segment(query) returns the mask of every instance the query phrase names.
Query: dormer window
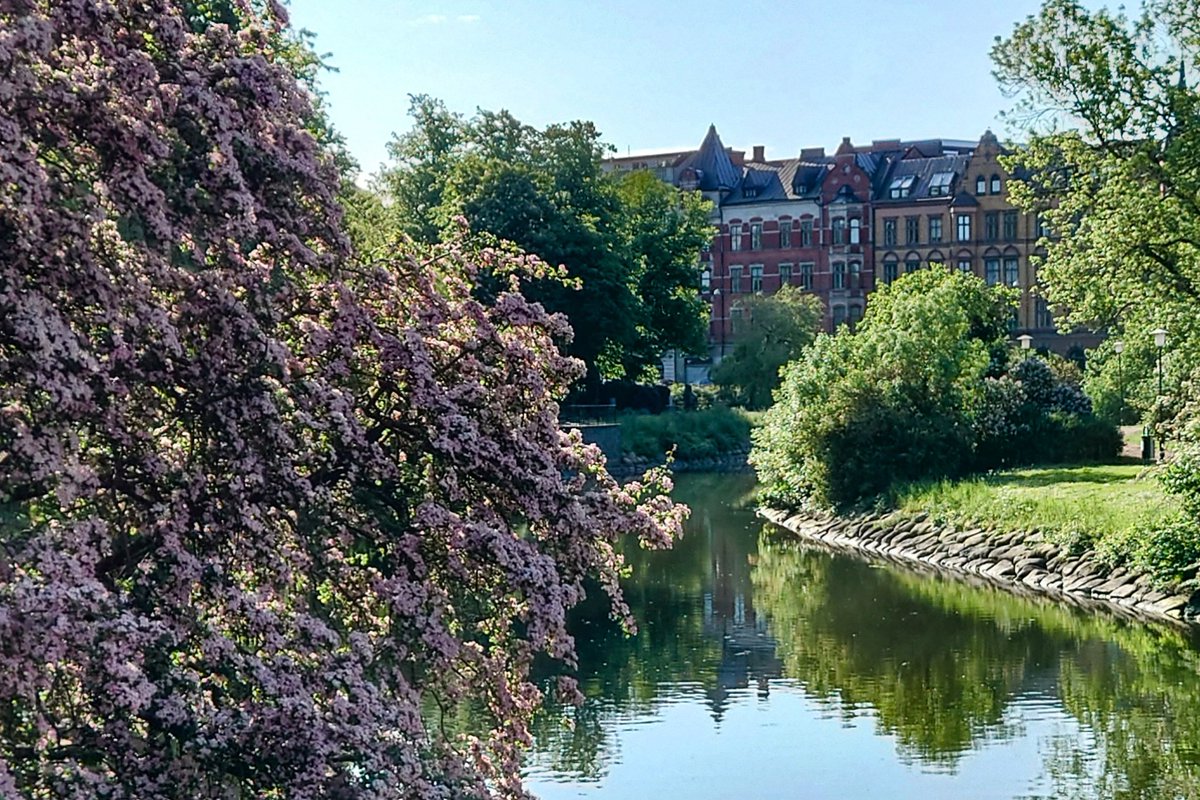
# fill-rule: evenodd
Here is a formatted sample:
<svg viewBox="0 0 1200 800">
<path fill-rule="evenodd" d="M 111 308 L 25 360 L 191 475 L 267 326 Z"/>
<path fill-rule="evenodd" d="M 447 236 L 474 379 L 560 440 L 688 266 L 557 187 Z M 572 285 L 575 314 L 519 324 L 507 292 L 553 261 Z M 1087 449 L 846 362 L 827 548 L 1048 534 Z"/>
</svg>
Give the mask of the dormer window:
<svg viewBox="0 0 1200 800">
<path fill-rule="evenodd" d="M 889 186 L 889 197 L 892 199 L 898 199 L 908 197 L 911 192 L 915 179 L 914 175 L 906 175 L 894 179 Z"/>
<path fill-rule="evenodd" d="M 954 172 L 937 172 L 931 177 L 928 195 L 932 197 L 941 196 L 949 196 L 951 184 L 954 176 Z"/>
<path fill-rule="evenodd" d="M 990 192 L 993 194 L 1001 194 L 1001 180 L 998 175 L 992 174 L 990 181 Z"/>
<path fill-rule="evenodd" d="M 984 176 L 981 175 L 976 178 L 976 195 L 982 195 L 986 194 L 986 180 Z"/>
</svg>

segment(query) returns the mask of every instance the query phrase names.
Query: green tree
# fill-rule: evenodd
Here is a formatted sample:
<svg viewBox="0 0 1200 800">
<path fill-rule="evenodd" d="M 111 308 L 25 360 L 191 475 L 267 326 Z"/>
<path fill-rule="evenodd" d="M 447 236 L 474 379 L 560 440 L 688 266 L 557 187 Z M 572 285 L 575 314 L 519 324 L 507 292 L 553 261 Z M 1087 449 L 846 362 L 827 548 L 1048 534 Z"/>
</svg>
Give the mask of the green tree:
<svg viewBox="0 0 1200 800">
<path fill-rule="evenodd" d="M 1105 10 L 1089 11 L 1075 0 L 1046 0 L 1039 14 L 1016 26 L 1011 36 L 998 41 L 992 52 L 1000 85 L 1016 100 L 1013 117 L 1026 144 L 1010 156 L 1010 197 L 1025 210 L 1041 213 L 1054 235 L 1043 240 L 1047 254 L 1038 268 L 1043 287 L 1063 326 L 1106 327 L 1135 351 L 1153 350 L 1149 330 L 1164 326 L 1170 334 L 1165 380 L 1171 390 L 1200 363 L 1200 178 L 1200 97 L 1194 83 L 1200 39 L 1200 4 L 1193 0 L 1148 0 L 1134 18 Z M 1076 127 L 1059 131 L 1054 124 L 1069 119 Z"/>
<path fill-rule="evenodd" d="M 392 165 L 380 174 L 375 181 L 375 189 L 388 198 L 391 207 L 395 209 L 394 225 L 417 241 L 429 244 L 437 242 L 446 223 L 441 211 L 443 195 L 451 170 L 462 158 L 466 145 L 466 121 L 459 115 L 449 111 L 441 101 L 426 95 L 410 95 L 409 115 L 413 121 L 411 131 L 395 137 L 387 146 Z"/>
<path fill-rule="evenodd" d="M 749 297 L 742 303 L 748 318 L 742 331 L 736 335 L 734 351 L 722 360 L 713 372 L 713 382 L 731 391 L 736 402 L 752 409 L 766 408 L 772 401 L 772 394 L 780 385 L 780 369 L 787 363 L 796 359 L 815 338 L 822 321 L 823 307 L 819 299 L 792 286 L 784 286 L 774 295 Z"/>
<path fill-rule="evenodd" d="M 1011 158 L 1010 167 L 1022 179 L 1011 182 L 1011 196 L 1023 209 L 1042 212 L 1055 235 L 1044 241 L 1047 252 L 1039 273 L 1062 323 L 1105 326 L 1127 343 L 1122 369 L 1131 361 L 1137 369 L 1128 397 L 1152 421 L 1179 439 L 1178 457 L 1170 470 L 1169 485 L 1186 497 L 1197 497 L 1193 526 L 1200 531 L 1200 426 L 1194 416 L 1200 405 L 1200 240 L 1200 94 L 1195 87 L 1200 68 L 1200 3 L 1195 0 L 1146 0 L 1136 15 L 1088 10 L 1075 0 L 1046 0 L 1039 14 L 1020 24 L 992 52 L 1000 85 L 1016 99 L 1016 118 L 1028 143 Z M 1166 350 L 1158 353 L 1149 331 L 1161 327 L 1170 333 Z M 1104 382 L 1091 375 L 1090 385 L 1111 384 L 1116 359 L 1106 359 Z M 1076 127 L 1059 131 L 1044 122 L 1068 118 Z M 1164 392 L 1159 397 L 1157 367 L 1160 354 Z M 1146 376 L 1147 363 L 1155 363 L 1155 371 Z"/>
<path fill-rule="evenodd" d="M 637 342 L 626 359 L 625 372 L 634 375 L 640 367 L 657 359 L 664 351 L 674 348 L 692 354 L 705 352 L 708 308 L 698 293 L 698 253 L 712 238 L 711 203 L 695 192 L 680 192 L 646 171 L 637 171 L 618 178 L 617 191 L 621 205 L 620 224 L 626 252 L 635 265 L 636 295 L 643 313 L 638 325 Z"/>
<path fill-rule="evenodd" d="M 895 480 L 954 475 L 968 468 L 973 444 L 971 413 L 994 358 L 991 353 L 1006 341 L 1010 298 L 1006 291 L 988 288 L 975 276 L 925 269 L 879 289 L 856 333 L 821 334 L 799 359 L 784 367 L 782 384 L 762 426 L 753 433 L 755 446 L 751 456 L 771 502 L 787 505 L 849 506 L 884 492 Z"/>
<path fill-rule="evenodd" d="M 406 233 L 425 242 L 439 241 L 460 214 L 474 231 L 507 240 L 555 267 L 562 266 L 571 281 L 529 279 L 522 287 L 527 296 L 566 316 L 574 332 L 568 350 L 588 365 L 587 383 L 594 387 L 602 378 L 643 377 L 668 347 L 697 351 L 703 347 L 703 308 L 695 291 L 698 280 L 697 252 L 710 236 L 708 204 L 695 193 L 683 193 L 646 175 L 620 177 L 604 173 L 601 161 L 608 151 L 593 123 L 578 121 L 537 129 L 522 123 L 507 112 L 478 111 L 470 120 L 449 111 L 440 100 L 415 95 L 410 111 L 415 126 L 391 144 L 392 163 L 377 179 L 376 186 Z"/>
</svg>

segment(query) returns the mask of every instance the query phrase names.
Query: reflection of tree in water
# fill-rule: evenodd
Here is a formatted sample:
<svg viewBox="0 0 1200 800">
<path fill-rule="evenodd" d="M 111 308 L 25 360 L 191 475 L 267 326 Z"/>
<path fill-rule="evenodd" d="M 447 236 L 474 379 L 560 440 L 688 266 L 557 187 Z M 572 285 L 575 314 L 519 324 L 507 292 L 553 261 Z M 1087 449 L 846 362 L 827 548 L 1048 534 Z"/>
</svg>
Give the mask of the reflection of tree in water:
<svg viewBox="0 0 1200 800">
<path fill-rule="evenodd" d="M 864 563 L 809 550 L 792 541 L 776 542 L 768 534 L 760 541 L 758 566 L 753 576 L 760 608 L 765 609 L 788 675 L 802 682 L 809 693 L 830 699 L 849 719 L 869 705 L 883 731 L 897 736 L 903 750 L 928 763 L 953 765 L 963 752 L 987 738 L 1005 738 L 1014 732 L 1004 723 L 1006 706 L 1017 696 L 1054 698 L 1085 727 L 1081 735 L 1055 737 L 1041 743 L 1050 797 L 1125 800 L 1200 799 L 1200 658 L 1192 638 L 1167 628 L 1135 624 L 934 577 L 872 568 Z"/>
<path fill-rule="evenodd" d="M 575 780 L 599 779 L 619 757 L 615 725 L 658 715 L 663 704 L 686 695 L 704 699 L 718 725 L 734 694 L 755 688 L 763 697 L 781 671 L 846 718 L 872 714 L 880 730 L 897 738 L 902 756 L 943 768 L 954 768 L 964 752 L 986 741 L 1017 735 L 1008 706 L 1018 697 L 1058 703 L 1084 726 L 1084 732 L 1039 741 L 1048 788 L 1038 797 L 1126 800 L 1200 799 L 1200 659 L 1191 641 L 1172 629 L 1134 624 L 925 575 L 880 569 L 763 535 L 747 508 L 728 508 L 727 499 L 751 485 L 704 476 L 681 481 L 681 495 L 694 509 L 686 538 L 668 553 L 631 552 L 627 597 L 639 626 L 639 635 L 628 638 L 608 617 L 608 601 L 596 590 L 572 617 L 581 661 L 578 677 L 588 700 L 580 709 L 551 706 L 536 720 L 537 762 Z"/>
<path fill-rule="evenodd" d="M 557 771 L 583 778 L 599 778 L 613 758 L 612 741 L 603 728 L 618 719 L 649 715 L 665 700 L 690 692 L 704 695 L 715 721 L 719 723 L 732 691 L 754 685 L 765 698 L 770 677 L 778 677 L 780 666 L 753 598 L 749 564 L 755 551 L 758 525 L 750 505 L 730 501 L 754 487 L 753 476 L 680 476 L 676 496 L 694 509 L 684 537 L 671 552 L 628 551 L 631 576 L 623 584 L 626 599 L 638 624 L 638 634 L 630 638 L 608 617 L 608 600 L 593 586 L 585 603 L 573 611 L 571 629 L 576 638 L 580 667 L 577 677 L 587 700 L 580 710 L 549 704 L 536 721 L 535 736 L 540 753 Z"/>
<path fill-rule="evenodd" d="M 929 763 L 952 764 L 982 738 L 1007 738 L 1011 733 L 1002 722 L 1007 696 L 1035 673 L 1048 671 L 1056 661 L 1054 643 L 1035 630 L 1014 637 L 994 626 L 938 609 L 909 593 L 894 573 L 851 560 L 764 538 L 754 579 L 760 603 L 767 611 L 788 675 L 800 681 L 811 695 L 832 701 L 850 719 L 867 707 L 874 709 L 880 729 L 898 737 L 903 752 Z"/>
</svg>

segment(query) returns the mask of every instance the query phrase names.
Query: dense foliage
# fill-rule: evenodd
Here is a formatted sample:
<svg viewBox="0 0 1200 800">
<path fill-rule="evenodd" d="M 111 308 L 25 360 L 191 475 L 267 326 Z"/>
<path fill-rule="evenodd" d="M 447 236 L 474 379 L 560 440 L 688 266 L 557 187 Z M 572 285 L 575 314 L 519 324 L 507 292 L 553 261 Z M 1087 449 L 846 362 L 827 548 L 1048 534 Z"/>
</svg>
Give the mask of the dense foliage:
<svg viewBox="0 0 1200 800">
<path fill-rule="evenodd" d="M 896 482 L 953 476 L 1002 465 L 1114 456 L 1120 441 L 1113 427 L 1094 421 L 1086 396 L 1037 359 L 1022 360 L 1007 371 L 1007 322 L 1010 299 L 1002 288 L 988 288 L 976 277 L 934 269 L 911 274 L 876 293 L 856 334 L 823 335 L 783 372 L 782 385 L 762 427 L 754 433 L 753 459 L 770 502 L 793 506 L 809 503 L 824 507 L 846 507 L 879 496 Z"/>
<path fill-rule="evenodd" d="M 601 160 L 608 150 L 592 123 L 555 124 L 539 130 L 518 121 L 507 112 L 480 111 L 470 120 L 451 112 L 441 102 L 422 95 L 412 98 L 413 129 L 390 143 L 392 163 L 376 181 L 398 226 L 421 241 L 439 242 L 456 216 L 464 216 L 474 230 L 509 240 L 551 264 L 564 266 L 572 282 L 529 280 L 522 283 L 525 295 L 568 317 L 576 334 L 568 350 L 587 364 L 589 388 L 594 389 L 602 377 L 640 379 L 654 369 L 666 349 L 704 350 L 705 309 L 696 289 L 699 279 L 698 253 L 711 237 L 707 202 L 696 192 L 681 192 L 644 171 L 620 175 L 604 173 Z"/>
<path fill-rule="evenodd" d="M 662 458 L 669 452 L 681 460 L 703 459 L 745 451 L 749 448 L 753 416 L 742 410 L 719 405 L 701 410 L 672 412 L 660 414 L 627 414 L 620 418 L 622 447 L 625 451 L 647 458 Z"/>
<path fill-rule="evenodd" d="M 796 287 L 786 285 L 773 295 L 753 295 L 743 301 L 744 327 L 735 333 L 733 352 L 723 358 L 712 373 L 712 381 L 721 387 L 732 403 L 751 409 L 763 409 L 771 404 L 773 392 L 778 388 L 780 368 L 797 357 L 813 341 L 822 323 L 823 307 L 819 298 Z"/>
<path fill-rule="evenodd" d="M 1055 236 L 1044 242 L 1048 252 L 1038 272 L 1064 324 L 1106 325 L 1114 337 L 1123 339 L 1127 349 L 1119 361 L 1107 345 L 1088 381 L 1109 417 L 1129 418 L 1120 400 L 1173 441 L 1169 486 L 1200 509 L 1200 430 L 1194 422 L 1200 396 L 1200 162 L 1200 4 L 1193 0 L 1146 0 L 1135 14 L 1089 9 L 1076 0 L 1046 0 L 1039 14 L 1018 25 L 1008 38 L 998 41 L 992 53 L 1002 87 L 1018 99 L 1014 115 L 1028 144 L 1013 154 L 1010 165 L 1021 179 L 1010 183 L 1013 200 L 1027 210 L 1042 212 Z M 1157 352 L 1150 331 L 1164 327 L 1169 339 L 1161 354 L 1163 393 L 1158 393 Z M 1194 537 L 1200 542 L 1200 515 L 1189 511 Z M 1044 121 L 1068 120 L 1074 127 L 1059 131 Z"/>
<path fill-rule="evenodd" d="M 0 525 L 0 796 L 7 798 L 445 798 L 519 795 L 518 757 L 539 693 L 525 675 L 536 652 L 573 661 L 565 617 L 591 575 L 608 588 L 620 613 L 614 542 L 627 533 L 663 545 L 679 530 L 681 512 L 651 486 L 613 484 L 596 451 L 558 429 L 554 400 L 583 369 L 554 345 L 570 335 L 565 323 L 514 291 L 515 283 L 549 274 L 537 260 L 454 240 L 423 253 L 392 249 L 365 265 L 351 260 L 337 207 L 338 173 L 310 130 L 313 108 L 275 44 L 290 40 L 280 8 L 236 3 L 240 25 L 193 25 L 188 10 L 166 0 L 61 3 L 0 1 Z M 484 710 L 487 734 L 450 736 L 439 720 L 467 697 Z M 491 280 L 488 305 L 476 298 L 483 274 Z"/>
</svg>

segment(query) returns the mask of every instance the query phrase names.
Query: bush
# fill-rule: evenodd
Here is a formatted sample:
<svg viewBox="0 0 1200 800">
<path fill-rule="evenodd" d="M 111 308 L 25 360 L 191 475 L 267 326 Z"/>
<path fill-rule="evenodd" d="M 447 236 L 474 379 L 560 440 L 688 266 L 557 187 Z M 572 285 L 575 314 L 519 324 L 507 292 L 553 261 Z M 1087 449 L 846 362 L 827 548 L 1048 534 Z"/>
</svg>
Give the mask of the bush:
<svg viewBox="0 0 1200 800">
<path fill-rule="evenodd" d="M 756 431 L 752 460 L 758 470 L 768 502 L 791 506 L 809 503 L 825 507 L 846 507 L 878 495 L 894 482 L 957 475 L 970 465 L 973 443 L 971 409 L 1000 342 L 1005 341 L 1009 301 L 1005 291 L 990 289 L 974 276 L 930 270 L 913 273 L 877 291 L 857 334 L 842 330 L 835 336 L 821 335 L 802 357 L 785 368 L 782 385 L 761 429 Z"/>
<path fill-rule="evenodd" d="M 732 405 L 728 393 L 723 391 L 721 387 L 711 384 L 687 384 L 675 383 L 670 386 L 671 405 L 676 409 L 688 411 L 703 410 L 720 405 Z M 690 400 L 688 396 L 689 388 L 691 393 Z"/>
<path fill-rule="evenodd" d="M 676 458 L 682 460 L 708 458 L 748 449 L 750 443 L 751 419 L 749 415 L 723 406 L 715 406 L 706 410 L 691 412 L 670 412 L 657 415 L 639 414 L 621 415 L 622 450 L 642 457 L 659 458 L 674 448 Z"/>
<path fill-rule="evenodd" d="M 766 501 L 789 506 L 807 504 L 844 509 L 885 494 L 894 483 L 941 478 L 1009 466 L 1112 458 L 1120 449 L 1119 431 L 1091 415 L 1091 404 L 1079 387 L 1078 368 L 1062 363 L 1053 367 L 1040 358 L 1024 359 L 1004 373 L 1008 294 L 969 276 L 932 271 L 909 274 L 877 294 L 857 334 L 822 335 L 799 360 L 785 368 L 783 383 L 763 428 L 756 435 L 752 460 L 761 475 Z"/>
<path fill-rule="evenodd" d="M 1120 431 L 1111 423 L 1094 416 L 1069 415 L 1059 412 L 1051 415 L 1051 434 L 1046 439 L 1050 451 L 1043 456 L 1043 462 L 1095 462 L 1110 461 L 1120 453 L 1123 443 Z"/>
<path fill-rule="evenodd" d="M 1160 523 L 1153 527 L 1143 528 L 1138 531 L 1134 539 L 1134 549 L 1130 555 L 1133 565 L 1151 573 L 1160 585 L 1168 585 L 1184 577 L 1184 569 L 1200 561 L 1200 528 L 1195 521 L 1182 513 L 1172 517 L 1165 523 Z"/>
</svg>

